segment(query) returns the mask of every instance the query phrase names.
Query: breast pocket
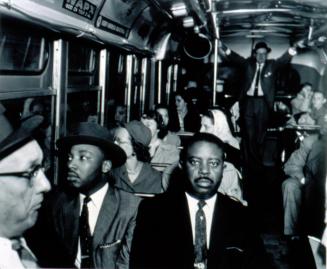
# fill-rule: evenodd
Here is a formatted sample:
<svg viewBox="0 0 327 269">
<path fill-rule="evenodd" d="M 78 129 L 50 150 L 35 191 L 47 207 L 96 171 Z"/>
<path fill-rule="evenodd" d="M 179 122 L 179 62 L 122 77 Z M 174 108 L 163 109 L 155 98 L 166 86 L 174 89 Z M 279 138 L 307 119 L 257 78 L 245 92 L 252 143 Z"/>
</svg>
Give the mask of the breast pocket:
<svg viewBox="0 0 327 269">
<path fill-rule="evenodd" d="M 237 246 L 228 246 L 226 247 L 225 247 L 223 256 L 224 258 L 224 263 L 226 266 L 226 268 L 242 268 L 242 266 L 244 263 L 244 250 L 241 248 Z"/>
<path fill-rule="evenodd" d="M 121 241 L 119 238 L 118 240 L 108 243 L 104 243 L 99 245 L 99 248 L 102 250 L 109 249 L 114 247 L 118 247 L 121 243 Z"/>
</svg>

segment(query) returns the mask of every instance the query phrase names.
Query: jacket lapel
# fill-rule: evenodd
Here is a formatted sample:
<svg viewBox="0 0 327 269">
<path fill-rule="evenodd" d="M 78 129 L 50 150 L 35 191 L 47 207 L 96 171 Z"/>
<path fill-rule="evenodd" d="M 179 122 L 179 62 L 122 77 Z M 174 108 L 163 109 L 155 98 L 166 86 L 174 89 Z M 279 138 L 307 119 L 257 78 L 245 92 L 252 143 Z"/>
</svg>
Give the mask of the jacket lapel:
<svg viewBox="0 0 327 269">
<path fill-rule="evenodd" d="M 109 188 L 106 194 L 102 205 L 99 214 L 96 224 L 93 236 L 93 245 L 95 248 L 100 244 L 103 239 L 105 234 L 110 228 L 115 218 L 118 211 L 119 198 L 115 195 L 115 192 L 112 187 L 109 186 Z"/>
<path fill-rule="evenodd" d="M 226 212 L 224 212 L 225 208 L 222 204 L 223 202 L 218 192 L 215 205 L 212 222 L 211 232 L 210 236 L 209 255 L 208 259 L 210 260 L 212 259 L 216 260 L 216 261 L 221 259 L 221 257 L 220 257 L 223 252 L 224 244 L 224 234 L 228 228 L 228 223 L 226 223 Z"/>
<path fill-rule="evenodd" d="M 177 197 L 179 198 L 173 199 L 174 203 L 172 206 L 174 209 L 171 218 L 174 224 L 171 228 L 173 232 L 172 233 L 176 241 L 177 252 L 180 254 L 179 259 L 183 261 L 184 267 L 187 268 L 193 267 L 194 259 L 194 250 L 192 232 L 191 219 L 188 206 L 187 199 L 185 193 L 183 193 Z M 176 227 L 177 223 L 179 226 Z"/>
</svg>

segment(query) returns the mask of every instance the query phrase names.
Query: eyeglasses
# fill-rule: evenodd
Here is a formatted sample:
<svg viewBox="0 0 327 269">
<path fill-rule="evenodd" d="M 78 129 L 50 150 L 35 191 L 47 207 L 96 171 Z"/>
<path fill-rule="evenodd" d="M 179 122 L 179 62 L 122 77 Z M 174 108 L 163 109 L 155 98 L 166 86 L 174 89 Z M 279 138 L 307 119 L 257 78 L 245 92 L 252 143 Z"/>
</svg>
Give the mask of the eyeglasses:
<svg viewBox="0 0 327 269">
<path fill-rule="evenodd" d="M 38 165 L 34 167 L 32 171 L 13 172 L 4 173 L 0 173 L 0 177 L 3 176 L 11 176 L 22 177 L 26 178 L 30 181 L 31 181 L 37 177 L 40 171 L 44 172 L 45 169 L 44 168 L 42 165 Z"/>
<path fill-rule="evenodd" d="M 120 145 L 125 144 L 131 144 L 131 142 L 129 141 L 124 141 L 117 137 L 115 137 L 114 140 L 115 143 Z"/>
</svg>

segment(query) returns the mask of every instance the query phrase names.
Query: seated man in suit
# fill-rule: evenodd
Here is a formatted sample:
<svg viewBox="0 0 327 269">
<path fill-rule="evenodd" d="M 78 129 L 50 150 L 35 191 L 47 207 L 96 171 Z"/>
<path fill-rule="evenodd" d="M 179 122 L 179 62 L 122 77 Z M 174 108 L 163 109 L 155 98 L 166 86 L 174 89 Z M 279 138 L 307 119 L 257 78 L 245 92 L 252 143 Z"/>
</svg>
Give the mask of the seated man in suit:
<svg viewBox="0 0 327 269">
<path fill-rule="evenodd" d="M 14 269 L 33 268 L 38 268 L 37 260 L 34 255 L 28 247 L 23 237 L 23 233 L 34 225 L 37 219 L 39 210 L 42 203 L 44 194 L 50 190 L 50 184 L 42 169 L 43 153 L 37 141 L 33 139 L 32 134 L 43 121 L 43 116 L 35 116 L 28 119 L 18 129 L 14 130 L 11 125 L 3 115 L 4 108 L 0 103 L 0 124 L 1 128 L 0 137 L 0 268 L 5 269 L 16 268 Z"/>
<path fill-rule="evenodd" d="M 114 143 L 110 133 L 107 129 L 95 123 L 81 122 L 73 129 L 69 135 L 58 140 L 57 144 L 60 151 L 68 154 L 67 167 L 67 182 L 71 189 L 58 192 L 51 200 L 50 215 L 48 219 L 54 234 L 52 241 L 47 241 L 45 248 L 49 254 L 55 251 L 57 256 L 48 258 L 44 255 L 45 267 L 108 268 L 106 269 L 128 268 L 129 252 L 139 199 L 133 195 L 114 188 L 108 175 L 112 168 L 124 164 L 126 159 L 124 151 Z"/>
<path fill-rule="evenodd" d="M 254 225 L 250 224 L 246 207 L 222 194 L 216 192 L 221 182 L 224 163 L 224 143 L 214 135 L 206 133 L 199 133 L 191 137 L 188 144 L 182 151 L 180 161 L 184 171 L 183 176 L 177 179 L 174 188 L 149 200 L 143 200 L 140 205 L 135 228 L 130 257 L 130 268 L 154 269 L 158 268 L 162 269 L 183 268 L 192 269 L 196 268 L 207 269 L 222 268 L 226 269 L 237 268 L 257 268 L 264 269 L 268 268 L 265 262 L 265 254 L 262 243 L 259 237 L 254 231 Z"/>
</svg>

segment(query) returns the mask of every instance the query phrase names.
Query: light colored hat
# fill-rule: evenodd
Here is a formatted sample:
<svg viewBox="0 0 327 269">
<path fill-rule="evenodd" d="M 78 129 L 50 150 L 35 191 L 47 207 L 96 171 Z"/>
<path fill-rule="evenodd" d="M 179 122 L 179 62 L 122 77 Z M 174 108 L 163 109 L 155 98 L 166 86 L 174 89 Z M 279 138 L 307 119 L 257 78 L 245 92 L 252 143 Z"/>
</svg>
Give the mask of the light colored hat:
<svg viewBox="0 0 327 269">
<path fill-rule="evenodd" d="M 134 120 L 128 123 L 127 123 L 125 128 L 127 129 L 130 135 L 136 142 L 140 143 L 145 146 L 149 146 L 152 136 L 150 129 L 144 125 L 141 121 Z"/>
</svg>

